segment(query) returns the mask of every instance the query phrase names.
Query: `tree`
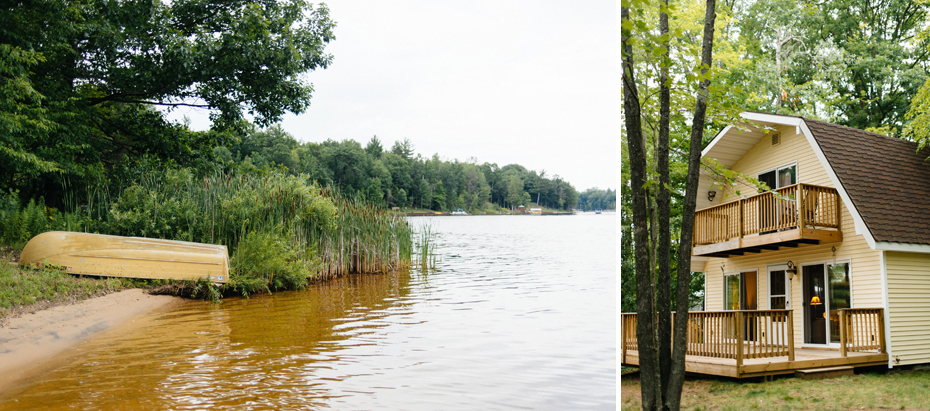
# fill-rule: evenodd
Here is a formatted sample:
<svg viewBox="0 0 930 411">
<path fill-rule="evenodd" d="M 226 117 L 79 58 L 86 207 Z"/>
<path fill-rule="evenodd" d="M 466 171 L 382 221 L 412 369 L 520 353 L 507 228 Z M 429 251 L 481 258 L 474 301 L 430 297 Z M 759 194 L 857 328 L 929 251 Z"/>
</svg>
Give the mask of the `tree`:
<svg viewBox="0 0 930 411">
<path fill-rule="evenodd" d="M 414 152 L 414 148 L 412 144 L 409 139 L 405 138 L 403 142 L 395 141 L 391 151 L 394 154 L 400 156 L 406 160 L 412 159 Z"/>
<path fill-rule="evenodd" d="M 12 70 L 0 69 L 4 82 L 14 79 L 22 109 L 0 103 L 0 127 L 30 123 L 28 127 L 4 134 L 0 160 L 0 174 L 13 176 L 13 185 L 47 193 L 63 179 L 90 178 L 146 155 L 186 165 L 212 154 L 215 145 L 224 145 L 231 136 L 225 131 L 246 129 L 246 111 L 261 126 L 271 125 L 287 112 L 302 113 L 309 105 L 312 87 L 303 77 L 304 72 L 329 66 L 332 58 L 323 48 L 333 39 L 333 24 L 324 5 L 313 7 L 300 0 L 268 1 L 251 0 L 147 1 L 38 0 L 27 2 L 8 2 L 0 7 L 0 60 L 13 63 Z M 213 132 L 192 132 L 183 124 L 173 123 L 153 107 L 175 108 L 189 106 L 210 110 L 214 128 Z"/>
<path fill-rule="evenodd" d="M 523 182 L 521 178 L 516 174 L 511 174 L 508 178 L 506 202 L 510 204 L 511 211 L 515 210 L 517 206 L 522 205 L 524 199 Z"/>
<path fill-rule="evenodd" d="M 376 135 L 371 138 L 368 144 L 365 148 L 366 153 L 371 157 L 376 159 L 380 159 L 383 152 L 383 148 L 379 139 L 378 139 Z"/>
<path fill-rule="evenodd" d="M 659 5 L 659 35 L 651 35 L 642 17 L 645 12 L 639 3 L 635 4 L 636 21 L 631 16 L 631 3 L 623 2 L 621 6 L 621 28 L 624 119 L 630 166 L 637 301 L 638 322 L 637 331 L 641 366 L 643 409 L 679 409 L 683 381 L 688 315 L 687 310 L 690 269 L 691 237 L 694 221 L 694 211 L 700 162 L 700 152 L 706 113 L 716 9 L 714 0 L 706 2 L 700 64 L 694 76 L 699 84 L 691 129 L 688 163 L 688 178 L 684 199 L 677 281 L 677 309 L 674 334 L 674 351 L 671 350 L 669 279 L 668 251 L 670 247 L 668 192 L 669 188 L 668 142 L 670 115 L 670 90 L 673 79 L 669 77 L 671 34 L 669 30 L 667 1 Z M 650 256 L 648 227 L 647 154 L 645 149 L 641 110 L 643 99 L 639 93 L 635 72 L 633 45 L 649 47 L 651 54 L 658 56 L 659 75 L 655 82 L 659 87 L 660 100 L 657 153 L 659 181 L 655 191 L 658 210 L 653 218 L 660 224 L 659 233 L 665 232 L 657 240 L 658 258 Z M 632 37 L 634 30 L 639 30 L 649 42 Z M 654 281 L 653 270 L 658 259 L 659 265 Z"/>
</svg>

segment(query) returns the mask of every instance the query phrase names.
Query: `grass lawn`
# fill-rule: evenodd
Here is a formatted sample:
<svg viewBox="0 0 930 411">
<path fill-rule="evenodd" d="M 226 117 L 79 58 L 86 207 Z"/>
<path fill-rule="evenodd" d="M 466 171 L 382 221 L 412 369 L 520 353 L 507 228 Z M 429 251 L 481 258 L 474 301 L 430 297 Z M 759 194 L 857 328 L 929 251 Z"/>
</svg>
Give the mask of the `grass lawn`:
<svg viewBox="0 0 930 411">
<path fill-rule="evenodd" d="M 777 377 L 775 381 L 763 382 L 758 379 L 742 381 L 720 377 L 689 375 L 684 383 L 681 410 L 930 410 L 930 371 L 923 366 L 913 370 L 893 369 L 885 373 L 867 372 L 853 376 L 822 380 L 805 380 L 789 377 Z M 621 395 L 620 402 L 622 410 L 641 410 L 640 380 L 638 372 L 621 375 Z"/>
</svg>

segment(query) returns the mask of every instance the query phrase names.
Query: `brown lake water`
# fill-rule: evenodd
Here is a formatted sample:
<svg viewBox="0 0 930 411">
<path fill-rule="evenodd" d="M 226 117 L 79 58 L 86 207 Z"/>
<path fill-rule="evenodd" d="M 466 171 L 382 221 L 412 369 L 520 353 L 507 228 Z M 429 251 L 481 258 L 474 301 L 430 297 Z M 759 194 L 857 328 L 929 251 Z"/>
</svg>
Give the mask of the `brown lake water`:
<svg viewBox="0 0 930 411">
<path fill-rule="evenodd" d="M 218 305 L 201 301 L 185 301 L 99 335 L 58 359 L 61 365 L 27 385 L 0 398 L 0 410 L 59 409 L 330 409 L 363 410 L 616 409 L 616 221 L 613 213 L 570 216 L 476 216 L 409 219 L 414 226 L 430 223 L 441 259 L 436 270 L 382 275 L 353 275 L 298 291 L 229 299 Z"/>
</svg>

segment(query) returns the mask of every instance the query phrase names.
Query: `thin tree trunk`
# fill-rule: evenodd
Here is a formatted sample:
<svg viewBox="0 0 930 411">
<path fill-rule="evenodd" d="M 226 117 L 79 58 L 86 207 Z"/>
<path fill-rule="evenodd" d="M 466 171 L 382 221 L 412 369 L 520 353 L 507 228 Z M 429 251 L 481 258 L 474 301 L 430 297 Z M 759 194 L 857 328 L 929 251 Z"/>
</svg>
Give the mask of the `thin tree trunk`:
<svg viewBox="0 0 930 411">
<path fill-rule="evenodd" d="M 685 362 L 689 299 L 690 279 L 691 275 L 690 268 L 697 189 L 699 180 L 700 162 L 703 132 L 707 105 L 709 79 L 704 79 L 700 84 L 695 110 L 690 139 L 689 166 L 682 212 L 682 222 L 679 249 L 677 288 L 677 311 L 675 325 L 672 371 L 666 391 L 667 405 L 670 410 L 679 410 L 683 383 L 685 374 Z M 707 0 L 706 5 L 702 47 L 702 75 L 706 75 L 711 66 L 715 16 L 715 0 Z"/>
<path fill-rule="evenodd" d="M 641 116 L 637 88 L 634 78 L 633 54 L 629 28 L 621 27 L 624 119 L 629 151 L 635 258 L 635 271 L 637 283 L 637 301 L 638 323 L 636 332 L 639 344 L 642 402 L 643 408 L 650 410 L 656 408 L 655 397 L 661 388 L 658 376 L 654 328 L 655 316 L 651 272 L 648 266 L 649 256 L 648 219 L 646 201 L 647 194 L 644 185 L 646 178 L 646 154 L 643 146 Z M 630 21 L 629 8 L 621 6 L 621 21 Z"/>
<path fill-rule="evenodd" d="M 659 25 L 660 33 L 663 37 L 661 44 L 667 49 L 660 65 L 660 108 L 659 131 L 656 146 L 656 159 L 659 182 L 656 186 L 656 202 L 658 222 L 658 233 L 656 257 L 658 264 L 656 286 L 657 291 L 656 300 L 658 315 L 657 333 L 660 382 L 662 388 L 659 393 L 660 409 L 667 409 L 669 391 L 663 388 L 668 387 L 672 366 L 672 349 L 671 310 L 670 247 L 671 237 L 670 232 L 669 155 L 670 109 L 669 67 L 670 63 L 668 34 L 669 28 L 667 9 L 668 1 L 664 0 L 660 8 Z"/>
</svg>

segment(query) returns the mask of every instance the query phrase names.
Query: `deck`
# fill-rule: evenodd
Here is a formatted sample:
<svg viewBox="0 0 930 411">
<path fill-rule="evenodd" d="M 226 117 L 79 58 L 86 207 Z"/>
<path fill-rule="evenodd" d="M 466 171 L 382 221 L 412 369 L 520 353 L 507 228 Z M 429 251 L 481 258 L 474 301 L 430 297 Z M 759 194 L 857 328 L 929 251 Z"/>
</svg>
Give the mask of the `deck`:
<svg viewBox="0 0 930 411">
<path fill-rule="evenodd" d="M 885 347 L 883 312 L 881 308 L 837 310 L 840 332 L 840 347 L 836 349 L 803 347 L 796 348 L 793 330 L 793 312 L 789 310 L 752 310 L 690 313 L 685 368 L 687 372 L 738 378 L 758 377 L 793 373 L 799 370 L 841 366 L 859 367 L 881 365 L 888 365 L 888 356 Z M 621 364 L 628 366 L 639 366 L 639 353 L 636 338 L 637 315 L 621 314 L 622 351 Z"/>
<path fill-rule="evenodd" d="M 836 189 L 806 184 L 796 184 L 775 190 L 697 211 L 695 215 L 694 241 L 692 255 L 699 256 L 726 257 L 748 253 L 758 253 L 764 250 L 777 250 L 782 247 L 797 247 L 801 244 L 816 244 L 842 241 L 843 237 L 840 228 L 841 205 Z"/>
</svg>

